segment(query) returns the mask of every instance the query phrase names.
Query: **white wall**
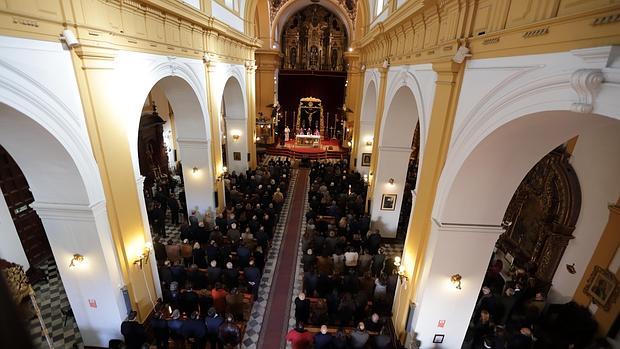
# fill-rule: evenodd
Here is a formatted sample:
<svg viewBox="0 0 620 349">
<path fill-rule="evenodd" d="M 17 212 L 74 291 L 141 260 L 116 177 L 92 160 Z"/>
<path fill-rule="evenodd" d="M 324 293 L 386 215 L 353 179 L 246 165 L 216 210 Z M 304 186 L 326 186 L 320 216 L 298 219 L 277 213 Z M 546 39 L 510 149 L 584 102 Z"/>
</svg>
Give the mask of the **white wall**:
<svg viewBox="0 0 620 349">
<path fill-rule="evenodd" d="M 28 270 L 30 266 L 11 216 L 5 200 L 4 195 L 0 195 L 0 258 L 4 259 L 10 262 L 23 266 L 24 270 Z"/>
<path fill-rule="evenodd" d="M 185 3 L 199 10 L 200 10 L 200 0 L 181 0 Z"/>
<path fill-rule="evenodd" d="M 244 32 L 244 22 L 242 18 L 235 14 L 229 9 L 223 6 L 219 3 L 215 1 L 212 1 L 212 16 L 225 23 L 240 32 Z"/>
<path fill-rule="evenodd" d="M 35 201 L 32 206 L 40 216 L 45 229 L 76 320 L 86 345 L 104 347 L 110 338 L 119 338 L 119 324 L 123 319 L 124 305 L 120 289 L 122 279 L 108 223 L 102 184 L 89 140 L 70 54 L 58 43 L 0 37 L 0 139 L 3 145 L 13 157 L 24 173 L 30 185 Z M 70 258 L 75 253 L 82 253 L 90 261 L 88 270 L 69 270 Z M 88 307 L 90 298 L 96 300 L 98 307 Z"/>
<path fill-rule="evenodd" d="M 245 172 L 248 168 L 247 154 L 248 152 L 248 138 L 253 137 L 247 133 L 247 120 L 234 118 L 226 116 L 225 120 L 226 124 L 227 138 L 226 148 L 227 152 L 228 172 L 236 171 L 237 174 Z M 241 156 L 240 160 L 234 160 L 233 153 L 235 152 L 240 152 Z M 233 134 L 236 134 L 240 136 L 238 141 L 233 141 Z"/>
<path fill-rule="evenodd" d="M 493 247 L 501 231 L 497 228 L 477 226 L 440 225 L 434 222 L 432 228 L 432 239 L 429 243 L 429 248 L 433 251 L 426 263 L 429 269 L 423 288 L 421 288 L 413 324 L 414 331 L 418 334 L 417 339 L 421 341 L 421 348 L 460 348 L 484 278 Z M 460 274 L 462 278 L 461 289 L 457 289 L 450 281 L 450 277 L 455 274 Z M 433 338 L 435 334 L 443 334 L 445 338 L 440 346 L 433 344 Z M 446 320 L 443 328 L 438 327 L 439 320 Z"/>
<path fill-rule="evenodd" d="M 608 204 L 616 202 L 620 196 L 620 140 L 620 123 L 615 123 L 580 134 L 571 161 L 580 182 L 582 194 L 582 202 L 580 214 L 573 234 L 575 238 L 570 241 L 554 277 L 549 300 L 554 303 L 564 303 L 570 301 L 575 292 L 605 227 L 609 216 Z M 564 266 L 575 263 L 576 274 L 570 274 Z"/>
</svg>

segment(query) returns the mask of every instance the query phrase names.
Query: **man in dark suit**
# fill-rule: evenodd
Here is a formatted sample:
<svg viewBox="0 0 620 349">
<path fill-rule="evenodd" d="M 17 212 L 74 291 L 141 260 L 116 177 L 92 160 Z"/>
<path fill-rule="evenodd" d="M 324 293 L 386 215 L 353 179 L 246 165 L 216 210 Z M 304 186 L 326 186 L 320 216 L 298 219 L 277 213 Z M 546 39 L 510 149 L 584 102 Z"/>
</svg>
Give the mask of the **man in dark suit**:
<svg viewBox="0 0 620 349">
<path fill-rule="evenodd" d="M 163 314 L 160 311 L 156 312 L 151 320 L 151 328 L 153 331 L 156 340 L 156 344 L 158 349 L 168 349 L 169 330 L 167 321 L 163 318 Z"/>
<path fill-rule="evenodd" d="M 253 294 L 256 299 L 258 293 L 258 289 L 260 284 L 261 274 L 260 270 L 255 265 L 255 261 L 250 259 L 249 266 L 244 269 L 244 275 L 249 287 L 248 287 Z"/>
<path fill-rule="evenodd" d="M 207 330 L 205 324 L 199 317 L 199 311 L 195 311 L 191 313 L 190 318 L 184 322 L 182 328 L 182 332 L 184 336 L 191 344 L 192 349 L 204 348 Z"/>
<path fill-rule="evenodd" d="M 141 324 L 136 320 L 137 312 L 131 311 L 128 316 L 127 320 L 121 324 L 121 332 L 124 336 L 126 345 L 128 349 L 141 349 L 142 345 L 147 341 L 147 338 L 145 330 L 142 324 Z"/>
</svg>

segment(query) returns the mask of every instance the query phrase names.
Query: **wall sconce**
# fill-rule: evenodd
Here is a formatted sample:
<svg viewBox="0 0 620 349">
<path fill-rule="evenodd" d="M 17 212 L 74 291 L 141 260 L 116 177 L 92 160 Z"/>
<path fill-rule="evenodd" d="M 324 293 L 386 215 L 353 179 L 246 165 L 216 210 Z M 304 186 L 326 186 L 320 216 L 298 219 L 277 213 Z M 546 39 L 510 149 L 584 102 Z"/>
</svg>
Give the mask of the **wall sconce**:
<svg viewBox="0 0 620 349">
<path fill-rule="evenodd" d="M 69 267 L 69 268 L 73 269 L 75 268 L 79 268 L 87 264 L 86 258 L 83 255 L 79 254 L 74 254 L 70 262 Z"/>
<path fill-rule="evenodd" d="M 143 265 L 147 263 L 148 262 L 151 249 L 148 247 L 151 243 L 145 243 L 145 245 L 141 253 L 139 253 L 133 263 L 133 264 L 138 266 L 139 269 L 143 269 Z"/>
<path fill-rule="evenodd" d="M 198 171 L 198 167 L 194 166 L 192 169 L 192 174 L 196 175 Z"/>
<path fill-rule="evenodd" d="M 233 133 L 232 138 L 234 142 L 238 142 L 240 138 L 240 135 L 238 134 L 234 134 Z"/>
<path fill-rule="evenodd" d="M 347 142 L 348 147 L 351 147 L 352 146 L 352 142 L 350 141 Z"/>
<path fill-rule="evenodd" d="M 369 175 L 365 174 L 363 176 L 363 181 L 366 183 L 368 183 L 368 176 Z"/>
<path fill-rule="evenodd" d="M 372 146 L 373 144 L 373 139 L 372 137 L 367 139 L 366 140 L 366 145 L 368 146 Z"/>
<path fill-rule="evenodd" d="M 405 269 L 401 262 L 401 258 L 400 256 L 396 256 L 395 258 L 394 256 L 394 265 L 397 269 L 397 272 L 400 279 L 401 283 L 405 283 L 408 279 L 408 278 L 405 274 Z"/>
<path fill-rule="evenodd" d="M 221 181 L 224 177 L 228 170 L 226 166 L 223 166 L 222 169 L 221 173 L 217 176 L 216 181 L 217 179 L 217 182 Z"/>
<path fill-rule="evenodd" d="M 391 177 L 388 181 L 389 184 L 393 186 L 394 184 L 394 179 L 392 178 Z"/>
<path fill-rule="evenodd" d="M 451 276 L 450 281 L 455 285 L 456 289 L 461 289 L 461 284 L 462 276 L 459 274 L 455 274 Z"/>
</svg>

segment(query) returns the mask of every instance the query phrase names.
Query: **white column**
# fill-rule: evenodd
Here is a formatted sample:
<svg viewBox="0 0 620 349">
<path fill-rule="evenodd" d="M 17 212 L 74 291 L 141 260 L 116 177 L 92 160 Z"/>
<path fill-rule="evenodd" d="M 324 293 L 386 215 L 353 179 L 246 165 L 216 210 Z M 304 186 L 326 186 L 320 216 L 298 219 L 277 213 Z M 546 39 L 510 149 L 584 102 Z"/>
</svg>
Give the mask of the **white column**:
<svg viewBox="0 0 620 349">
<path fill-rule="evenodd" d="M 369 121 L 360 121 L 360 128 L 358 144 L 357 159 L 356 170 L 362 174 L 368 174 L 370 170 L 370 165 L 362 166 L 362 154 L 367 153 L 372 153 L 372 149 L 373 147 L 372 142 L 368 146 L 367 141 L 374 142 L 374 119 Z"/>
<path fill-rule="evenodd" d="M 0 191 L 0 258 L 4 259 L 10 262 L 23 266 L 24 270 L 28 270 L 30 266 L 22 244 L 16 229 L 4 197 L 1 190 Z"/>
<path fill-rule="evenodd" d="M 179 138 L 177 141 L 179 148 L 179 154 L 180 160 L 183 166 L 183 175 L 188 211 L 190 211 L 197 206 L 203 212 L 206 210 L 213 212 L 215 211 L 215 203 L 212 167 L 209 160 L 210 150 L 209 145 L 209 141 L 200 139 L 183 139 Z"/>
<path fill-rule="evenodd" d="M 109 339 L 120 338 L 120 324 L 126 316 L 126 310 L 121 291 L 123 284 L 120 268 L 108 221 L 104 201 L 91 205 L 65 204 L 36 202 L 31 205 L 40 217 L 45 228 L 64 287 L 85 345 L 90 346 L 107 347 Z M 79 268 L 68 268 L 72 257 L 76 253 L 86 256 L 87 264 Z"/>
<path fill-rule="evenodd" d="M 138 197 L 140 204 L 142 215 L 143 226 L 145 229 L 145 237 L 147 242 L 152 242 L 152 232 L 149 225 L 148 216 L 145 199 L 143 194 L 144 182 L 146 177 L 140 175 L 136 180 L 136 187 L 138 191 Z M 158 274 L 157 263 L 149 263 L 151 267 L 151 272 L 152 272 L 155 285 L 156 294 L 158 298 L 162 297 L 161 285 Z M 151 260 L 156 262 L 154 250 L 151 250 L 150 255 Z"/>
<path fill-rule="evenodd" d="M 411 152 L 411 148 L 392 147 L 378 146 L 378 154 L 373 154 L 373 156 L 378 156 L 377 170 L 375 174 L 375 186 L 373 191 L 371 213 L 372 229 L 379 229 L 383 237 L 395 237 L 402 204 L 403 195 L 409 160 Z M 382 200 L 384 194 L 396 194 L 396 202 L 394 210 L 381 210 Z M 390 184 L 390 179 L 394 179 L 393 184 Z"/>
<path fill-rule="evenodd" d="M 226 123 L 227 137 L 227 154 L 228 172 L 236 171 L 238 173 L 245 172 L 248 168 L 248 160 L 247 156 L 248 150 L 248 139 L 254 136 L 247 132 L 247 119 L 226 115 L 225 119 Z M 234 160 L 234 152 L 238 152 L 241 156 L 240 160 Z M 239 136 L 238 140 L 234 140 L 236 135 Z"/>
<path fill-rule="evenodd" d="M 413 327 L 421 344 L 420 348 L 435 348 L 437 344 L 433 344 L 433 339 L 436 334 L 445 335 L 441 347 L 450 348 L 460 348 L 464 339 L 482 284 L 495 244 L 500 234 L 504 231 L 501 227 L 484 225 L 440 223 L 434 220 L 428 247 L 425 256 L 425 266 L 421 280 L 418 286 L 418 296 L 416 300 L 416 309 L 413 321 Z M 449 280 L 453 274 L 459 274 L 462 278 L 460 290 Z M 438 327 L 440 319 L 445 321 L 444 327 Z"/>
</svg>

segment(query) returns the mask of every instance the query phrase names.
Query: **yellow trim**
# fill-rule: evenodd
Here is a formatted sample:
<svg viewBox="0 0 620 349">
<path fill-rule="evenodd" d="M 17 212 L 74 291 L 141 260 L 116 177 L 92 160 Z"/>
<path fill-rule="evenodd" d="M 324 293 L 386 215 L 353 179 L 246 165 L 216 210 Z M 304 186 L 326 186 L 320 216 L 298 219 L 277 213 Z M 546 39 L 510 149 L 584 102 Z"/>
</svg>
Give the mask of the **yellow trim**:
<svg viewBox="0 0 620 349">
<path fill-rule="evenodd" d="M 408 287 L 400 293 L 394 304 L 394 325 L 397 333 L 402 336 L 405 331 L 406 320 L 409 300 L 416 300 L 419 283 L 426 260 L 425 256 L 432 223 L 432 213 L 438 182 L 446 160 L 463 78 L 465 64 L 455 64 L 452 60 L 433 64 L 433 69 L 437 74 L 435 93 L 428 130 L 428 134 L 418 180 L 416 202 L 409 225 L 404 247 L 402 261 L 408 277 Z"/>
</svg>

